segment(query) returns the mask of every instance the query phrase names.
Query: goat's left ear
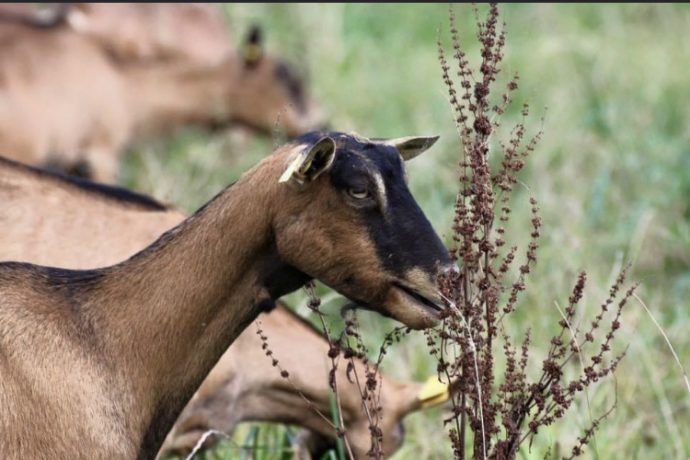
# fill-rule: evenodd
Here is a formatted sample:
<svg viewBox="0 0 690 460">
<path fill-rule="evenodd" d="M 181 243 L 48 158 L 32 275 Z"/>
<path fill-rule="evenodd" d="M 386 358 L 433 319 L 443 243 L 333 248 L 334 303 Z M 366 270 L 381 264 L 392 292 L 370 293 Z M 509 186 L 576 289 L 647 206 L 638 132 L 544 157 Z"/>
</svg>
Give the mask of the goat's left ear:
<svg viewBox="0 0 690 460">
<path fill-rule="evenodd" d="M 245 65 L 250 68 L 255 66 L 260 62 L 264 55 L 263 44 L 263 33 L 261 28 L 257 25 L 253 25 L 250 29 L 241 50 L 242 58 Z"/>
<path fill-rule="evenodd" d="M 408 136 L 410 137 L 405 137 L 393 139 L 385 139 L 385 144 L 393 146 L 397 148 L 402 158 L 406 161 L 416 157 L 417 156 L 430 148 L 439 138 L 439 136 L 424 137 L 418 136 Z"/>
<path fill-rule="evenodd" d="M 301 184 L 312 181 L 331 167 L 335 158 L 336 150 L 336 143 L 331 137 L 323 137 L 313 145 L 300 152 L 292 162 L 288 166 L 280 178 L 279 182 L 286 182 L 292 179 Z"/>
</svg>

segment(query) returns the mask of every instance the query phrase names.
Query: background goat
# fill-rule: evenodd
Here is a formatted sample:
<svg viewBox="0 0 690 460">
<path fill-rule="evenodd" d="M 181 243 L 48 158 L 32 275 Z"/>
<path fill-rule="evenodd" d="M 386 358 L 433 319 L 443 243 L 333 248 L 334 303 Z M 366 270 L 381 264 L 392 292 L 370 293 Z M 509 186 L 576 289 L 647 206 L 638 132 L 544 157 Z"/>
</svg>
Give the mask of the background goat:
<svg viewBox="0 0 690 460">
<path fill-rule="evenodd" d="M 189 59 L 173 59 L 151 62 L 144 60 L 123 61 L 113 56 L 103 44 L 109 35 L 105 32 L 96 37 L 80 32 L 61 22 L 49 27 L 32 26 L 18 21 L 0 21 L 0 100 L 0 151 L 3 155 L 29 164 L 48 165 L 65 170 L 75 170 L 101 181 L 113 181 L 118 167 L 118 157 L 131 140 L 168 131 L 184 124 L 198 124 L 215 127 L 235 122 L 268 131 L 277 125 L 291 135 L 299 134 L 322 124 L 321 113 L 306 93 L 303 81 L 288 64 L 262 52 L 260 31 L 252 30 L 241 52 L 231 53 L 214 63 L 200 62 Z M 116 36 L 108 48 L 122 49 Z"/>
</svg>

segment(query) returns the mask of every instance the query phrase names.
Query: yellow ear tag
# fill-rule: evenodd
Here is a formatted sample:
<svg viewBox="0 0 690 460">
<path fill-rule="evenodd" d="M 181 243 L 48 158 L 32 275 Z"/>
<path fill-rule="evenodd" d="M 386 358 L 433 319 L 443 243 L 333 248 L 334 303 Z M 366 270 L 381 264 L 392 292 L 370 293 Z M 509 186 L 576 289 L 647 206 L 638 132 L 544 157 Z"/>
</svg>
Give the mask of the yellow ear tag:
<svg viewBox="0 0 690 460">
<path fill-rule="evenodd" d="M 448 400 L 450 398 L 448 385 L 440 382 L 437 376 L 432 376 L 427 379 L 417 396 L 422 405 L 421 408 L 428 408 L 442 403 Z"/>
<path fill-rule="evenodd" d="M 249 62 L 256 62 L 261 57 L 263 53 L 262 48 L 259 44 L 252 44 L 254 43 L 245 45 L 244 50 L 244 59 Z"/>
</svg>

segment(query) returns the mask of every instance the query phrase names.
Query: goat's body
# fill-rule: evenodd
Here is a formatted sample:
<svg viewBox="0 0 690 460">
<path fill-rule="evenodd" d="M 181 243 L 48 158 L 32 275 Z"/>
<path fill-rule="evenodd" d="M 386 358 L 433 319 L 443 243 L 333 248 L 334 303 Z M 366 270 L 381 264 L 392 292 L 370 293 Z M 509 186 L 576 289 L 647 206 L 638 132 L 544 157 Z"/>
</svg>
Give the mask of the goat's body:
<svg viewBox="0 0 690 460">
<path fill-rule="evenodd" d="M 4 265 L 0 271 L 0 376 L 0 424 L 1 430 L 0 454 L 1 458 L 34 459 L 75 458 L 84 459 L 102 458 L 106 459 L 135 458 L 138 446 L 131 444 L 131 427 L 127 427 L 125 414 L 136 409 L 119 390 L 128 385 L 127 379 L 120 373 L 97 318 L 89 312 L 78 309 L 67 287 L 60 287 L 60 279 L 31 265 Z"/>
<path fill-rule="evenodd" d="M 230 36 L 224 21 L 221 7 L 215 4 L 193 3 L 87 3 L 70 5 L 66 9 L 65 14 L 66 20 L 70 26 L 81 33 L 92 36 L 104 45 L 120 59 L 142 59 L 146 60 L 185 59 L 191 60 L 207 65 L 218 63 L 232 52 Z"/>
<path fill-rule="evenodd" d="M 53 459 L 57 458 L 114 459 L 153 458 L 178 415 L 227 345 L 233 341 L 248 322 L 224 313 L 214 321 L 229 326 L 227 331 L 216 331 L 216 337 L 201 340 L 196 352 L 180 349 L 180 343 L 165 344 L 186 358 L 177 368 L 161 368 L 155 349 L 143 348 L 144 343 L 130 341 L 123 337 L 124 331 L 114 327 L 112 317 L 101 311 L 102 304 L 90 304 L 89 292 L 107 288 L 108 276 L 99 271 L 85 273 L 48 269 L 27 264 L 0 263 L 0 405 L 0 457 L 5 458 Z M 112 300 L 105 308 L 115 310 L 138 305 L 128 299 Z M 246 296 L 238 295 L 229 297 L 229 304 L 247 304 Z M 155 334 L 149 323 L 139 329 Z M 152 312 L 148 312 L 162 321 L 166 320 Z"/>
</svg>

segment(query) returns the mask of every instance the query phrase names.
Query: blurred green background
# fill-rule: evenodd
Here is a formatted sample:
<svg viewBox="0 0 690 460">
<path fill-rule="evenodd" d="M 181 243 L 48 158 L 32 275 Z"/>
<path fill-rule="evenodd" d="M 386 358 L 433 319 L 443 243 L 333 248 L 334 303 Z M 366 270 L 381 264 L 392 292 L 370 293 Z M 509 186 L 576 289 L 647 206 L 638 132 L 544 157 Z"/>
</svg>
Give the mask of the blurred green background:
<svg viewBox="0 0 690 460">
<path fill-rule="evenodd" d="M 500 7 L 508 31 L 500 93 L 509 75 L 520 73 L 520 88 L 503 123 L 506 128 L 518 121 L 521 102 L 530 102 L 532 113 L 526 125 L 534 133 L 543 125 L 545 135 L 520 176 L 523 185 L 515 189 L 513 219 L 506 238 L 524 248 L 529 232 L 529 193 L 538 199 L 544 224 L 538 262 L 516 314 L 507 326 L 518 335 L 530 327 L 535 333 L 531 374 L 537 377 L 543 352 L 559 318 L 554 303 L 564 304 L 580 269 L 588 271 L 589 283 L 580 317 L 591 318 L 622 265 L 632 262 L 631 280 L 640 282 L 639 294 L 668 334 L 684 366 L 690 367 L 690 11 L 687 5 L 509 5 Z M 286 56 L 308 75 L 311 92 L 329 114 L 333 128 L 374 137 L 441 134 L 441 141 L 429 152 L 407 164 L 413 193 L 439 233 L 449 238 L 459 146 L 437 59 L 437 37 L 449 45 L 447 5 L 304 4 L 226 5 L 229 26 L 237 44 L 252 22 L 264 26 L 268 52 Z M 663 338 L 637 301 L 627 307 L 617 339 L 617 350 L 629 349 L 614 378 L 601 381 L 588 392 L 593 415 L 601 414 L 617 399 L 617 409 L 602 426 L 584 458 L 619 459 L 690 459 L 690 394 Z M 211 136 L 201 130 L 185 129 L 169 139 L 146 142 L 134 147 L 119 175 L 122 183 L 193 211 L 273 149 L 271 136 L 253 137 L 238 129 Z M 451 453 L 442 422 L 445 409 L 435 409 L 406 418 L 407 440 L 394 459 L 451 458 Z M 584 397 L 565 419 L 540 433 L 531 448 L 523 447 L 520 459 L 542 458 L 549 446 L 553 455 L 566 453 L 590 421 Z M 396 378 L 422 380 L 436 371 L 421 333 L 413 333 L 389 352 L 383 370 Z M 286 433 L 283 427 L 246 425 L 207 458 L 242 458 L 238 444 L 262 445 L 253 458 L 277 458 Z M 463 45 L 474 63 L 478 61 L 473 8 L 460 4 L 456 8 Z M 396 324 L 366 312 L 359 315 L 372 346 Z M 327 310 L 335 315 L 341 302 L 322 288 Z M 306 316 L 302 292 L 288 300 Z"/>
</svg>

